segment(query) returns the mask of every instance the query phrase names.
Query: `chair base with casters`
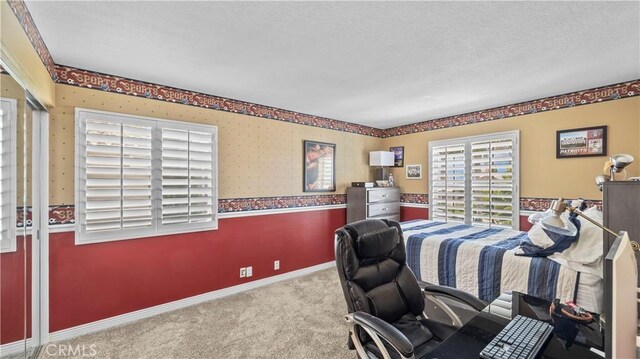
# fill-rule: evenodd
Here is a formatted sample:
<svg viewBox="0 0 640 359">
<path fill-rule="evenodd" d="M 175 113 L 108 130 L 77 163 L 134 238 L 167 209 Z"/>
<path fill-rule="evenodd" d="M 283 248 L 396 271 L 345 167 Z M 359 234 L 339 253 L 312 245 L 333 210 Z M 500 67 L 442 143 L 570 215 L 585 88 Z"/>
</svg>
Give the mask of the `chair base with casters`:
<svg viewBox="0 0 640 359">
<path fill-rule="evenodd" d="M 486 303 L 467 293 L 453 288 L 419 283 L 407 265 L 404 241 L 399 223 L 393 221 L 368 219 L 346 225 L 336 231 L 336 264 L 349 314 L 345 316 L 349 329 L 349 348 L 356 350 L 359 358 L 422 358 L 464 324 L 467 320 L 485 307 Z M 471 313 L 464 316 L 458 313 Z"/>
</svg>

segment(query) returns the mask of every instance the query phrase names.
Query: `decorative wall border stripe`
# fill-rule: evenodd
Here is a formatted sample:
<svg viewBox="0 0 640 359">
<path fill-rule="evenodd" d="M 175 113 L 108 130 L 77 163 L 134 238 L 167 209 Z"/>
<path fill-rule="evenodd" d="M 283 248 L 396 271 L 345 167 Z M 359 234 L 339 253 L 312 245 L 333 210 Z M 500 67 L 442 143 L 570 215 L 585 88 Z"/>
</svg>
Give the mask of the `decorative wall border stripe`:
<svg viewBox="0 0 640 359">
<path fill-rule="evenodd" d="M 640 96 L 640 79 L 581 91 L 494 108 L 386 129 L 379 129 L 367 126 L 310 115 L 242 101 L 185 90 L 101 73 L 64 66 L 56 65 L 58 76 L 57 82 L 73 86 L 118 93 L 134 96 L 240 114 L 328 129 L 380 138 L 384 138 L 484 122 L 590 104 L 636 96 Z"/>
<path fill-rule="evenodd" d="M 548 209 L 552 201 L 558 198 L 520 197 L 520 211 L 544 211 Z M 406 204 L 429 204 L 429 199 L 428 194 L 401 193 L 401 203 Z M 602 200 L 597 200 L 587 199 L 585 201 L 588 206 L 596 206 L 602 211 Z"/>
<path fill-rule="evenodd" d="M 293 196 L 266 197 L 221 199 L 218 202 L 218 209 L 219 213 L 268 210 L 290 208 L 295 208 L 321 206 L 346 204 L 346 194 L 333 194 L 329 195 Z"/>
<path fill-rule="evenodd" d="M 328 195 L 290 196 L 243 198 L 218 199 L 218 210 L 219 214 L 231 214 L 243 212 L 251 212 L 268 211 L 284 209 L 294 209 L 320 207 L 325 208 L 328 206 L 346 205 L 346 194 L 330 194 Z M 75 210 L 74 205 L 54 205 L 49 207 L 49 225 L 53 226 L 75 224 Z M 31 219 L 31 208 L 27 207 L 27 218 Z M 22 214 L 20 211 L 19 215 L 20 227 L 22 224 Z M 232 215 L 223 217 L 234 217 Z"/>
<path fill-rule="evenodd" d="M 30 13 L 27 8 L 26 3 L 22 0 L 10 0 L 6 2 L 12 10 L 21 26 L 27 35 L 33 47 L 53 80 L 57 81 L 57 74 L 54 61 L 33 20 Z"/>
<path fill-rule="evenodd" d="M 520 211 L 535 211 L 537 212 L 542 211 L 546 211 L 550 206 L 552 201 L 558 198 L 520 198 Z M 589 207 L 594 206 L 598 207 L 601 211 L 602 209 L 603 200 L 599 200 L 585 199 L 585 202 Z"/>
<path fill-rule="evenodd" d="M 346 132 L 375 137 L 383 137 L 383 130 L 371 127 L 272 107 L 176 88 L 85 70 L 56 64 L 57 76 L 56 82 L 73 86 L 123 94 L 162 101 L 247 115 L 274 120 Z"/>
<path fill-rule="evenodd" d="M 640 96 L 640 79 L 566 94 L 549 97 L 470 113 L 431 120 L 385 129 L 379 129 L 371 127 L 257 104 L 160 85 L 56 64 L 57 76 L 56 82 L 73 86 L 125 94 L 127 95 L 235 113 L 292 123 L 375 137 L 384 138 L 460 126 L 549 111 L 631 97 Z"/>
<path fill-rule="evenodd" d="M 221 217 L 228 218 L 244 215 L 257 215 L 262 211 L 276 214 L 277 210 L 292 209 L 311 209 L 315 207 L 319 209 L 338 208 L 346 204 L 346 194 L 331 194 L 327 195 L 291 196 L 244 198 L 218 199 L 218 211 Z M 49 207 L 49 225 L 54 226 L 75 224 L 75 210 L 73 205 L 55 205 Z M 556 198 L 522 197 L 520 201 L 520 211 L 544 211 L 549 208 L 551 201 Z M 428 194 L 401 193 L 401 204 L 429 205 Z M 602 200 L 586 199 L 587 206 L 596 206 L 602 210 Z M 30 224 L 31 208 L 27 207 L 27 223 Z M 22 225 L 22 214 L 20 211 L 18 219 L 20 228 Z"/>
<path fill-rule="evenodd" d="M 428 194 L 405 193 L 404 193 L 401 193 L 400 203 L 413 204 L 428 204 L 429 202 L 429 198 Z"/>
<path fill-rule="evenodd" d="M 495 120 L 578 106 L 636 96 L 640 96 L 640 79 L 630 81 L 551 97 L 550 97 L 499 107 L 469 113 L 415 123 L 391 128 L 384 130 L 383 137 L 391 137 L 446 128 L 454 127 Z"/>
</svg>

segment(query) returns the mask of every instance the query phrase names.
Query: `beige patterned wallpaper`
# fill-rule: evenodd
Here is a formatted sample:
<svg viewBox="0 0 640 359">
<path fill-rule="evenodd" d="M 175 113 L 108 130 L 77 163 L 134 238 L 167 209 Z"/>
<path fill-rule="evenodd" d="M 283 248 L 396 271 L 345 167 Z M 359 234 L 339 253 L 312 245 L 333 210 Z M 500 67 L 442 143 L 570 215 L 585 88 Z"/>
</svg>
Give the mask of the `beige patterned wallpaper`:
<svg viewBox="0 0 640 359">
<path fill-rule="evenodd" d="M 76 107 L 123 113 L 141 116 L 214 125 L 218 126 L 219 140 L 219 198 L 238 198 L 303 195 L 303 140 L 314 140 L 336 144 L 336 179 L 337 191 L 332 193 L 343 194 L 352 181 L 372 180 L 373 175 L 368 166 L 368 152 L 378 150 L 383 140 L 378 138 L 254 117 L 250 116 L 170 103 L 107 92 L 56 84 L 56 107 L 50 112 L 50 181 L 50 201 L 51 205 L 74 204 L 74 116 Z"/>
<path fill-rule="evenodd" d="M 387 149 L 391 146 L 405 146 L 405 164 L 422 164 L 423 176 L 421 180 L 407 180 L 404 172 L 405 168 L 393 168 L 393 174 L 403 193 L 428 193 L 428 142 L 439 140 L 517 130 L 520 130 L 520 197 L 540 197 L 551 198 L 556 197 L 598 199 L 602 197 L 594 183 L 594 176 L 601 174 L 605 157 L 596 157 L 556 159 L 556 130 L 608 125 L 608 154 L 629 153 L 637 159 L 628 169 L 629 176 L 640 176 L 640 97 L 631 97 L 618 100 L 557 110 L 456 127 L 387 138 L 383 142 L 383 148 Z"/>
</svg>

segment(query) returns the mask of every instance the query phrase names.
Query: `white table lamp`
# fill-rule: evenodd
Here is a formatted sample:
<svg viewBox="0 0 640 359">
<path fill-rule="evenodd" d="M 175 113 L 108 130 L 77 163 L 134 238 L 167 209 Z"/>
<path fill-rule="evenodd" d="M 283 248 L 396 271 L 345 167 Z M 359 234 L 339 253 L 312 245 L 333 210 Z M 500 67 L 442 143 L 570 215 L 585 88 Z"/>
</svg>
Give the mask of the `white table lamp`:
<svg viewBox="0 0 640 359">
<path fill-rule="evenodd" d="M 385 167 L 393 166 L 395 164 L 395 160 L 394 153 L 390 151 L 373 151 L 369 153 L 369 165 L 373 167 L 380 167 L 376 169 L 376 180 L 386 180 Z"/>
</svg>

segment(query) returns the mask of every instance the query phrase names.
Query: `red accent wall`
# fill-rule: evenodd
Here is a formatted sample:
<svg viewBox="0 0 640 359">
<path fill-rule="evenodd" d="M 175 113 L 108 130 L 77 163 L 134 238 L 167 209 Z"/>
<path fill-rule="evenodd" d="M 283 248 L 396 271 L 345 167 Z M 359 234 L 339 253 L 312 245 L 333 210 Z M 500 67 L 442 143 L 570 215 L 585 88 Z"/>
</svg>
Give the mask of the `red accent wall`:
<svg viewBox="0 0 640 359">
<path fill-rule="evenodd" d="M 27 262 L 26 282 L 25 281 L 25 245 L 23 236 L 17 237 L 17 251 L 0 254 L 0 344 L 4 344 L 24 339 L 24 322 L 23 318 L 25 314 L 25 282 L 26 284 L 27 326 L 27 337 L 31 336 L 31 236 L 27 236 L 26 246 Z"/>
<path fill-rule="evenodd" d="M 334 230 L 345 224 L 346 208 L 293 213 L 220 219 L 219 230 L 177 235 L 83 245 L 74 245 L 74 232 L 50 234 L 50 331 L 52 332 L 235 285 L 331 261 L 334 257 Z M 239 279 L 239 267 L 253 266 L 253 277 Z M 273 260 L 280 260 L 280 271 L 273 271 Z"/>
<path fill-rule="evenodd" d="M 84 245 L 75 245 L 73 232 L 50 234 L 50 328 L 52 332 L 196 295 L 334 260 L 333 231 L 345 223 L 346 209 L 334 209 L 292 213 L 220 219 L 219 230 L 204 232 Z M 7 343 L 22 339 L 23 283 L 23 244 L 18 238 L 18 251 L 0 255 L 0 299 L 2 303 L 0 311 L 0 343 Z M 401 207 L 401 220 L 428 219 L 428 208 Z M 239 279 L 239 267 L 253 266 L 253 278 Z M 526 216 L 521 216 L 521 230 L 526 231 L 531 227 Z M 31 259 L 31 238 L 27 238 L 28 263 Z M 281 270 L 273 271 L 273 260 L 280 260 Z M 30 295 L 30 270 L 27 286 Z"/>
<path fill-rule="evenodd" d="M 529 231 L 532 227 L 533 226 L 532 224 L 528 222 L 528 216 L 522 216 L 521 214 L 520 219 L 520 231 Z"/>
<path fill-rule="evenodd" d="M 428 208 L 422 208 L 408 207 L 400 206 L 400 217 L 401 221 L 407 221 L 417 219 L 428 219 Z"/>
</svg>

